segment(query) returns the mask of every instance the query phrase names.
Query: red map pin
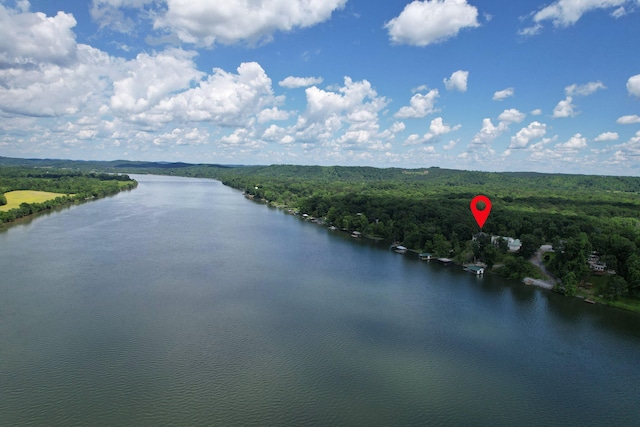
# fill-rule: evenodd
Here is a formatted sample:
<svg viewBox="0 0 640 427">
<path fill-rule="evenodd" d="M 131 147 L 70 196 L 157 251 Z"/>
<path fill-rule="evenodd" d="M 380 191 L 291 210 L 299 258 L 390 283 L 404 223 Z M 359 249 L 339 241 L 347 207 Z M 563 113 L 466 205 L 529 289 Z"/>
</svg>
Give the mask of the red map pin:
<svg viewBox="0 0 640 427">
<path fill-rule="evenodd" d="M 473 215 L 477 223 L 481 229 L 485 223 L 490 213 L 491 207 L 491 203 L 488 197 L 482 195 L 478 195 L 472 199 L 470 206 Z M 479 210 L 476 205 L 480 202 L 482 202 L 485 204 L 485 208 L 483 210 Z"/>
</svg>

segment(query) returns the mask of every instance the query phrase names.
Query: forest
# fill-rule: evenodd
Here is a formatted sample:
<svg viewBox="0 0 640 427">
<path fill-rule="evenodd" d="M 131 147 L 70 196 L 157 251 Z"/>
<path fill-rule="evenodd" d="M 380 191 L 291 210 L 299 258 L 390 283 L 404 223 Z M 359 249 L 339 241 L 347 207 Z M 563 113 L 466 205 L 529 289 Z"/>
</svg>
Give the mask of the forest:
<svg viewBox="0 0 640 427">
<path fill-rule="evenodd" d="M 5 193 L 20 190 L 44 191 L 54 193 L 59 193 L 59 197 L 40 203 L 21 203 L 19 207 L 5 211 L 0 209 L 0 224 L 11 222 L 23 217 L 60 206 L 115 194 L 124 190 L 135 188 L 137 183 L 128 176 L 104 173 L 84 172 L 69 169 L 47 168 L 38 168 L 19 166 L 0 166 L 0 207 L 7 204 Z"/>
<path fill-rule="evenodd" d="M 567 295 L 579 294 L 625 308 L 640 309 L 640 177 L 550 174 L 527 172 L 489 172 L 454 170 L 435 167 L 415 169 L 331 166 L 272 165 L 268 166 L 231 166 L 200 164 L 115 161 L 109 162 L 85 162 L 32 160 L 0 158 L 0 163 L 25 166 L 51 167 L 61 162 L 71 170 L 99 170 L 107 172 L 147 173 L 217 179 L 229 186 L 243 191 L 248 197 L 314 217 L 349 232 L 358 231 L 367 236 L 399 243 L 411 249 L 453 259 L 460 263 L 483 261 L 492 272 L 519 280 L 526 276 L 542 277 L 540 271 L 528 261 L 542 244 L 552 245 L 553 250 L 545 255 L 544 265 L 559 280 L 556 290 Z M 481 231 L 469 210 L 470 200 L 478 194 L 488 196 L 492 203 L 491 214 Z M 520 239 L 521 246 L 517 252 L 509 251 L 505 242 L 498 238 L 492 243 L 490 235 Z M 595 272 L 590 264 L 594 257 L 607 269 L 603 272 Z"/>
<path fill-rule="evenodd" d="M 278 206 L 293 208 L 300 213 L 323 219 L 327 223 L 348 231 L 358 231 L 366 235 L 398 242 L 409 248 L 455 259 L 460 263 L 482 261 L 493 271 L 514 279 L 540 275 L 528 260 L 542 244 L 551 244 L 554 250 L 545 257 L 546 267 L 561 281 L 556 290 L 567 295 L 586 294 L 607 302 L 640 301 L 640 178 L 624 177 L 526 173 L 493 173 L 426 168 L 417 170 L 279 165 L 264 167 L 219 168 L 200 165 L 180 171 L 194 176 L 213 177 L 232 187 L 242 190 L 251 197 Z M 471 198 L 484 193 L 492 202 L 491 213 L 481 233 L 469 209 Z M 503 239 L 491 243 L 490 235 L 517 238 L 523 243 L 516 253 L 509 252 Z M 608 272 L 598 275 L 592 271 L 589 262 L 596 255 Z"/>
</svg>

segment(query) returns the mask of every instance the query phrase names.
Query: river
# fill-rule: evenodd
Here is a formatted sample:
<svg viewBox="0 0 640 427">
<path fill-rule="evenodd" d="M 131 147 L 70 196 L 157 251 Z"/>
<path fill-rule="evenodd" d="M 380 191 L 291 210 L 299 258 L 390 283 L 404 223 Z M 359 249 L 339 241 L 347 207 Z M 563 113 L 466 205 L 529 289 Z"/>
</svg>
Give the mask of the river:
<svg viewBox="0 0 640 427">
<path fill-rule="evenodd" d="M 0 232 L 0 426 L 148 425 L 640 425 L 640 315 L 582 302 L 489 275 L 477 278 L 456 266 L 446 266 L 391 252 L 384 244 L 354 239 L 243 198 L 240 193 L 212 180 L 140 175 L 138 189 L 41 216 Z"/>
</svg>

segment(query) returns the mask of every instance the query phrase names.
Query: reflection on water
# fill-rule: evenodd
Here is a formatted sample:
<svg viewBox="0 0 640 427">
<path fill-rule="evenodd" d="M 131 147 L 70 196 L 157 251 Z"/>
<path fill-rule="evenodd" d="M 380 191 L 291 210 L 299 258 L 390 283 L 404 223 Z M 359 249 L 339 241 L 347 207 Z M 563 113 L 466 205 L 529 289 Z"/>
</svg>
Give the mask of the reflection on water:
<svg viewBox="0 0 640 427">
<path fill-rule="evenodd" d="M 0 425 L 186 425 L 219 424 L 295 425 L 314 424 L 401 425 L 449 424 L 534 425 L 546 424 L 595 425 L 640 425 L 640 398 L 634 390 L 640 381 L 640 317 L 631 313 L 595 306 L 489 275 L 480 279 L 456 268 L 392 253 L 384 244 L 348 237 L 249 201 L 215 181 L 166 177 L 141 176 L 136 190 L 55 213 L 0 233 Z"/>
</svg>

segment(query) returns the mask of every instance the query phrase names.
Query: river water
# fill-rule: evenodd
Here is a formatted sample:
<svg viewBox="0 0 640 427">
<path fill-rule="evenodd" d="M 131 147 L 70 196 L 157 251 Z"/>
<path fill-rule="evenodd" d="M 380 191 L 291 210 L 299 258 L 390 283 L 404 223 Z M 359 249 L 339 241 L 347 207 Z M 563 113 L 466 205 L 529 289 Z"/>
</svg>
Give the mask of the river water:
<svg viewBox="0 0 640 427">
<path fill-rule="evenodd" d="M 138 189 L 38 217 L 0 232 L 0 426 L 41 425 L 368 425 L 640 425 L 640 316 L 563 297 L 489 275 L 480 279 L 454 266 L 418 261 L 415 256 L 394 254 L 383 245 L 355 239 L 244 199 L 240 193 L 211 180 L 139 175 Z"/>
</svg>

